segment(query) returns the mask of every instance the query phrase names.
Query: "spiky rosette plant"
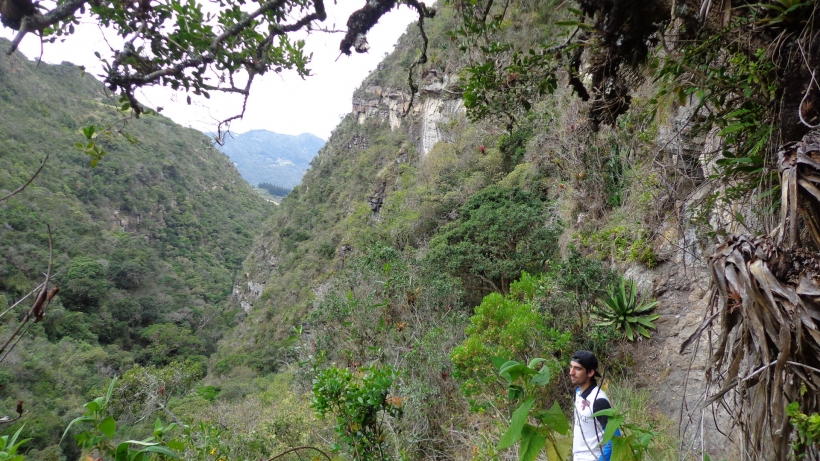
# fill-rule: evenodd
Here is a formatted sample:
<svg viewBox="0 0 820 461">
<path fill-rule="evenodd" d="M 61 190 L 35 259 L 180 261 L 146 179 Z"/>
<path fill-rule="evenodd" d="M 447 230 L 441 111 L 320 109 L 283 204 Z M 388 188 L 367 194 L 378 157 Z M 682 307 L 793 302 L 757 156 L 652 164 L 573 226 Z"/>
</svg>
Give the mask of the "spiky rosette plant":
<svg viewBox="0 0 820 461">
<path fill-rule="evenodd" d="M 658 304 L 657 300 L 645 301 L 644 297 L 638 297 L 635 281 L 622 279 L 620 284 L 614 287 L 610 297 L 604 299 L 604 305 L 597 308 L 594 314 L 603 320 L 596 325 L 603 326 L 612 326 L 624 332 L 625 336 L 632 342 L 635 338 L 637 333 L 647 338 L 651 337 L 648 329 L 655 329 L 654 321 L 659 318 L 659 314 L 650 313 Z"/>
</svg>

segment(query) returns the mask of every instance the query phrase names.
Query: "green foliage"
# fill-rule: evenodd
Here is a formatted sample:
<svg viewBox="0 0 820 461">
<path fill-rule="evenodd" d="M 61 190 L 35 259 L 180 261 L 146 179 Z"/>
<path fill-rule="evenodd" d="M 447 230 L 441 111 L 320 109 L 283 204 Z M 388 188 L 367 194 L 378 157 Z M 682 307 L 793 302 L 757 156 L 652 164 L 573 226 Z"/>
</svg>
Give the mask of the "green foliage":
<svg viewBox="0 0 820 461">
<path fill-rule="evenodd" d="M 593 413 L 592 417 L 607 416 L 607 426 L 601 441 L 602 446 L 612 441 L 612 460 L 621 461 L 642 461 L 646 459 L 652 459 L 649 455 L 649 448 L 653 438 L 657 435 L 655 431 L 627 421 L 626 416 L 615 408 L 611 408 Z M 620 436 L 615 435 L 616 431 L 620 431 Z"/>
<path fill-rule="evenodd" d="M 504 157 L 505 162 L 508 166 L 507 170 L 512 170 L 515 166 L 521 162 L 526 151 L 527 144 L 532 137 L 533 133 L 532 128 L 526 127 L 517 129 L 510 134 L 503 134 L 498 141 L 498 146 Z"/>
<path fill-rule="evenodd" d="M 155 324 L 145 329 L 142 333 L 142 337 L 149 341 L 149 345 L 145 348 L 144 353 L 146 356 L 145 362 L 152 363 L 158 365 L 164 365 L 170 362 L 176 358 L 187 358 L 194 355 L 201 355 L 206 351 L 203 343 L 200 339 L 193 335 L 189 329 L 169 323 L 163 324 Z"/>
<path fill-rule="evenodd" d="M 160 115 L 129 121 L 129 131 L 141 141 L 135 144 L 123 139 L 97 136 L 97 143 L 109 153 L 90 169 L 87 156 L 69 147 L 84 136 L 79 127 L 95 124 L 99 134 L 102 120 L 117 114 L 98 80 L 83 77 L 77 66 L 38 64 L 25 61 L 0 63 L 0 112 L 4 114 L 0 130 L 0 196 L 22 185 L 42 162 L 42 152 L 54 152 L 37 178 L 25 191 L 0 204 L 0 297 L 15 301 L 42 281 L 42 270 L 48 259 L 47 223 L 53 230 L 56 280 L 62 289 L 49 307 L 42 322 L 29 331 L 58 344 L 66 337 L 102 346 L 108 357 L 100 357 L 100 367 L 84 378 L 66 378 L 59 392 L 43 394 L 41 421 L 48 421 L 50 412 L 65 414 L 75 403 L 70 400 L 89 392 L 88 383 L 126 370 L 108 367 L 125 355 L 152 364 L 153 356 L 141 352 L 152 340 L 141 335 L 143 329 L 157 323 L 172 323 L 194 334 L 195 353 L 209 354 L 224 331 L 234 323 L 235 310 L 228 303 L 235 275 L 272 205 L 259 198 L 201 133 L 180 127 Z M 39 424 L 31 449 L 46 449 L 59 435 L 58 431 L 46 437 Z M 67 364 L 77 363 L 64 357 L 67 351 L 51 350 Z M 45 373 L 42 380 L 53 386 L 56 380 Z"/>
<path fill-rule="evenodd" d="M 204 376 L 204 364 L 194 356 L 184 361 L 175 361 L 163 367 L 149 366 L 134 366 L 124 373 L 114 389 L 112 398 L 108 408 L 115 416 L 137 420 L 149 418 L 155 411 L 162 410 L 167 407 L 172 399 L 185 395 L 193 389 L 198 381 Z"/>
<path fill-rule="evenodd" d="M 431 424 L 431 415 L 446 415 L 463 411 L 464 403 L 452 378 L 452 364 L 449 358 L 450 352 L 462 339 L 467 317 L 463 312 L 459 282 L 446 274 L 430 270 L 420 263 L 416 254 L 410 248 L 403 251 L 382 243 L 373 243 L 362 247 L 346 261 L 344 269 L 338 271 L 320 296 L 314 301 L 314 310 L 308 318 L 307 328 L 311 331 L 309 342 L 297 336 L 297 347 L 301 358 L 316 368 L 323 368 L 329 363 L 344 363 L 353 369 L 365 364 L 389 364 L 396 372 L 395 394 L 403 397 L 403 417 L 390 425 L 401 437 L 397 437 L 395 450 L 410 458 L 422 458 L 451 449 L 446 431 L 439 424 Z"/>
<path fill-rule="evenodd" d="M 82 257 L 72 260 L 66 271 L 65 276 L 61 278 L 61 298 L 66 306 L 70 309 L 85 312 L 94 312 L 104 298 L 108 288 L 103 265 L 89 257 Z"/>
<path fill-rule="evenodd" d="M 468 63 L 461 71 L 464 82 L 463 96 L 468 118 L 475 121 L 490 117 L 506 119 L 508 131 L 512 132 L 514 126 L 544 95 L 553 93 L 557 86 L 557 62 L 551 49 L 535 40 L 530 49 L 526 47 L 527 42 L 537 36 L 537 26 L 548 22 L 543 16 L 549 17 L 553 9 L 544 4 L 539 8 L 524 4 L 493 5 L 492 1 L 478 1 L 466 2 L 453 0 L 446 3 L 454 5 L 457 13 L 456 27 L 448 34 L 451 41 L 457 42 L 458 50 L 469 58 Z M 518 41 L 507 31 L 510 27 L 510 17 L 517 14 L 526 17 L 532 14 L 542 20 L 533 22 L 530 36 Z"/>
<path fill-rule="evenodd" d="M 147 461 L 157 454 L 158 459 L 177 459 L 181 456 L 175 451 L 183 447 L 181 442 L 174 440 L 165 440 L 165 435 L 177 426 L 173 423 L 164 427 L 158 418 L 155 423 L 152 437 L 141 440 L 127 440 L 119 443 L 115 442 L 117 427 L 116 419 L 108 412 L 116 380 L 112 381 L 105 396 L 96 398 L 85 405 L 86 410 L 84 414 L 70 422 L 64 433 L 63 438 L 76 423 L 86 426 L 85 430 L 74 436 L 85 454 L 95 453 L 103 459 L 112 459 L 116 461 Z"/>
<path fill-rule="evenodd" d="M 647 230 L 638 222 L 623 222 L 628 218 L 621 219 L 614 217 L 607 225 L 597 231 L 586 234 L 582 234 L 580 240 L 583 245 L 593 250 L 602 258 L 610 258 L 616 261 L 637 261 L 650 268 L 654 268 L 658 263 L 657 257 L 653 249 Z"/>
<path fill-rule="evenodd" d="M 679 52 L 663 59 L 657 70 L 655 78 L 660 85 L 657 97 L 650 102 L 663 105 L 667 95 L 673 96 L 683 106 L 689 97 L 695 97 L 695 114 L 705 108 L 706 117 L 695 121 L 695 132 L 707 133 L 715 129 L 725 142 L 721 155 L 716 162 L 723 178 L 743 177 L 744 181 L 732 185 L 729 192 L 746 193 L 762 186 L 768 189 L 776 184 L 776 171 L 771 171 L 772 154 L 770 140 L 776 129 L 774 106 L 781 85 L 776 74 L 777 64 L 764 48 L 753 48 L 736 40 L 740 31 L 748 28 L 755 19 L 741 14 L 735 16 L 727 27 L 681 46 Z"/>
<path fill-rule="evenodd" d="M 391 459 L 392 455 L 388 453 L 387 435 L 381 419 L 386 415 L 395 418 L 402 416 L 402 399 L 398 397 L 387 398 L 396 374 L 389 366 L 380 367 L 372 366 L 365 370 L 363 375 L 359 374 L 355 375 L 348 370 L 332 367 L 322 371 L 314 378 L 312 406 L 322 418 L 331 412 L 336 418 L 336 435 L 355 460 L 378 460 Z"/>
<path fill-rule="evenodd" d="M 257 187 L 267 190 L 271 195 L 281 197 L 285 197 L 290 193 L 291 189 L 286 187 L 275 185 L 267 182 L 263 182 L 257 185 L 259 186 Z"/>
<path fill-rule="evenodd" d="M 12 436 L 6 435 L 0 437 L 0 459 L 4 461 L 24 461 L 25 456 L 17 453 L 18 449 L 23 445 L 29 441 L 29 439 L 18 440 L 25 426 L 23 424 Z"/>
<path fill-rule="evenodd" d="M 808 415 L 801 412 L 799 406 L 799 402 L 793 402 L 786 406 L 786 412 L 792 425 L 796 433 L 791 445 L 793 451 L 796 459 L 805 459 L 813 449 L 815 453 L 820 447 L 820 414 L 815 413 Z"/>
<path fill-rule="evenodd" d="M 678 449 L 681 441 L 677 428 L 677 424 L 663 408 L 658 407 L 654 400 L 654 392 L 649 388 L 639 388 L 626 381 L 608 381 L 604 386 L 610 401 L 616 408 L 615 413 L 621 415 L 626 425 L 626 430 L 621 425 L 622 435 L 628 431 L 630 435 L 635 434 L 636 438 L 647 437 L 646 433 L 653 433 L 648 445 L 644 444 L 646 454 L 645 458 L 657 461 L 677 461 L 679 457 Z M 612 370 L 612 364 L 610 360 L 608 370 Z M 612 376 L 611 371 L 607 376 Z"/>
<path fill-rule="evenodd" d="M 658 305 L 657 300 L 646 301 L 644 296 L 638 297 L 636 283 L 632 280 L 622 279 L 620 285 L 614 288 L 610 296 L 604 299 L 604 305 L 595 310 L 595 315 L 604 320 L 598 324 L 604 326 L 614 326 L 619 330 L 631 341 L 635 339 L 635 332 L 649 339 L 651 333 L 646 329 L 656 329 L 652 322 L 658 319 L 661 315 L 649 313 Z"/>
<path fill-rule="evenodd" d="M 615 283 L 618 277 L 615 271 L 606 269 L 602 263 L 595 259 L 585 257 L 578 249 L 571 246 L 566 257 L 552 265 L 549 272 L 558 288 L 571 296 L 574 306 L 573 310 L 579 318 L 579 326 L 583 327 L 587 322 L 591 305 L 600 297 L 605 294 L 611 285 Z M 561 315 L 556 306 L 552 306 L 553 317 Z"/>
<path fill-rule="evenodd" d="M 571 334 L 549 326 L 542 312 L 534 301 L 542 284 L 524 271 L 520 281 L 513 282 L 509 296 L 493 293 L 487 296 L 477 308 L 466 331 L 466 338 L 463 343 L 454 349 L 451 356 L 454 367 L 454 376 L 461 381 L 464 394 L 469 397 L 475 398 L 491 386 L 495 381 L 490 366 L 490 357 L 498 356 L 513 357 L 518 360 L 525 361 L 532 357 L 543 356 L 554 357 L 570 346 Z M 552 358 L 543 365 L 549 368 L 557 374 L 563 365 L 559 360 Z"/>
<path fill-rule="evenodd" d="M 212 385 L 207 385 L 209 386 L 204 386 L 200 388 L 196 391 L 198 395 L 205 399 L 205 400 L 213 402 L 220 393 L 220 388 Z"/>
<path fill-rule="evenodd" d="M 509 426 L 496 447 L 500 451 L 519 443 L 519 461 L 533 461 L 543 449 L 548 461 L 560 461 L 566 459 L 570 452 L 571 439 L 565 437 L 569 432 L 570 424 L 557 401 L 546 411 L 535 406 L 537 388 L 547 386 L 551 381 L 551 373 L 545 358 L 532 358 L 528 364 L 493 356 L 492 361 L 499 373 L 507 382 L 508 399 L 513 402 L 521 402 L 513 413 Z M 531 420 L 536 421 L 536 425 L 529 424 Z M 536 368 L 541 364 L 540 371 Z"/>
<path fill-rule="evenodd" d="M 531 49 L 527 52 L 516 50 L 511 52 L 506 63 L 500 64 L 499 54 L 510 53 L 511 47 L 495 42 L 480 48 L 485 55 L 485 61 L 463 69 L 466 82 L 463 95 L 465 107 L 471 120 L 478 120 L 493 116 L 507 117 L 511 125 L 519 118 L 522 111 L 529 111 L 536 100 L 545 95 L 553 93 L 557 86 L 554 61 L 546 49 L 537 50 Z"/>
<path fill-rule="evenodd" d="M 459 219 L 447 225 L 431 239 L 427 259 L 429 263 L 463 279 L 466 286 L 508 293 L 510 282 L 518 278 L 522 270 L 538 272 L 544 259 L 549 257 L 557 250 L 557 240 L 562 228 L 557 224 L 544 224 L 548 210 L 541 198 L 530 192 L 517 188 L 508 188 L 494 185 L 486 188 L 474 195 L 461 207 Z"/>
</svg>

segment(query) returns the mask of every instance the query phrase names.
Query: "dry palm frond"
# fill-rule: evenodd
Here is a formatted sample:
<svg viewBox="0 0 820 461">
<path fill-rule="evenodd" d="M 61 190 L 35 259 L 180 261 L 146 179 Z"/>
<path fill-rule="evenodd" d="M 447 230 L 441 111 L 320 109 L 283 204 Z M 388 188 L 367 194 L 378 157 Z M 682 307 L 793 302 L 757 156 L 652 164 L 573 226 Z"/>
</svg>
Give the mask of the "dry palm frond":
<svg viewBox="0 0 820 461">
<path fill-rule="evenodd" d="M 722 399 L 731 391 L 737 392 L 736 405 L 732 411 L 748 450 L 748 459 L 787 459 L 792 426 L 784 409 L 789 402 L 799 401 L 802 413 L 820 412 L 820 279 L 820 224 L 820 192 L 815 185 L 820 183 L 820 137 L 810 134 L 803 141 L 786 145 L 778 154 L 779 168 L 782 188 L 780 226 L 771 236 L 732 235 L 718 248 L 710 259 L 710 268 L 717 296 L 713 296 L 712 310 L 696 333 L 683 344 L 684 349 L 707 328 L 711 328 L 713 318 L 721 319 L 717 343 L 706 378 L 720 390 L 704 400 L 701 408 Z M 810 245 L 812 250 L 800 247 L 801 240 Z"/>
</svg>

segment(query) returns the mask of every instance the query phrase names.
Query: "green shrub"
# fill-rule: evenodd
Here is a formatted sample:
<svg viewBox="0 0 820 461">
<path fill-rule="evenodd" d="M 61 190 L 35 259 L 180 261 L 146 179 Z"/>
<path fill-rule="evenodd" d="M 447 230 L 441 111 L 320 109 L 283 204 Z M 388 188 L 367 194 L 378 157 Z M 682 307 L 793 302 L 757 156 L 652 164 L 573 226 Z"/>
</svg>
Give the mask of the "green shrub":
<svg viewBox="0 0 820 461">
<path fill-rule="evenodd" d="M 319 373 L 314 381 L 312 406 L 322 418 L 330 412 L 336 417 L 336 435 L 355 460 L 365 461 L 390 459 L 383 420 L 384 416 L 399 417 L 402 413 L 402 399 L 398 397 L 387 398 L 395 377 L 394 371 L 388 366 L 380 367 L 372 366 L 365 371 L 364 375 L 355 375 L 348 370 L 333 367 Z"/>
<path fill-rule="evenodd" d="M 547 320 L 536 305 L 532 303 L 537 287 L 530 275 L 523 273 L 522 280 L 512 284 L 510 296 L 493 293 L 486 296 L 471 319 L 471 324 L 466 331 L 467 336 L 463 343 L 455 348 L 451 356 L 454 366 L 454 376 L 462 382 L 462 389 L 465 395 L 472 398 L 487 390 L 495 380 L 490 358 L 494 356 L 508 357 L 522 361 L 541 356 L 552 357 L 546 364 L 555 374 L 560 372 L 562 364 L 555 358 L 571 344 L 571 334 L 548 326 Z"/>
<path fill-rule="evenodd" d="M 497 291 L 504 293 L 508 292 L 510 283 L 519 277 L 522 271 L 538 272 L 542 267 L 542 261 L 555 253 L 562 226 L 556 223 L 545 225 L 545 221 L 549 222 L 546 204 L 537 195 L 525 190 L 494 185 L 482 190 L 470 198 L 460 210 L 460 219 L 447 225 L 431 239 L 427 262 L 451 274 L 462 278 L 466 287 Z"/>
<path fill-rule="evenodd" d="M 792 444 L 796 459 L 805 459 L 809 454 L 812 449 L 816 452 L 817 448 L 820 443 L 820 414 L 816 413 L 809 415 L 801 413 L 798 402 L 792 402 L 786 408 L 790 421 L 796 431 L 796 435 L 793 439 Z"/>
</svg>

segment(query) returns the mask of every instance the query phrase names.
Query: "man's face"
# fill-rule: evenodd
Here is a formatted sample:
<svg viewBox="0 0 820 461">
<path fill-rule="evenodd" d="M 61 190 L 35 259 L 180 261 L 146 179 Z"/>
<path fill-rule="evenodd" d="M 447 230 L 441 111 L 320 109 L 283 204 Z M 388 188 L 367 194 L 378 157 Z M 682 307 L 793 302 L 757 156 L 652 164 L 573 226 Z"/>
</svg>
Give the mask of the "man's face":
<svg viewBox="0 0 820 461">
<path fill-rule="evenodd" d="M 573 361 L 570 364 L 570 368 L 569 373 L 572 384 L 576 386 L 583 387 L 588 384 L 590 380 L 594 375 L 594 370 L 588 371 L 581 365 L 577 362 Z"/>
</svg>

